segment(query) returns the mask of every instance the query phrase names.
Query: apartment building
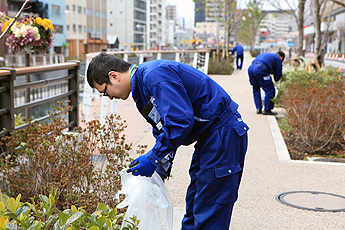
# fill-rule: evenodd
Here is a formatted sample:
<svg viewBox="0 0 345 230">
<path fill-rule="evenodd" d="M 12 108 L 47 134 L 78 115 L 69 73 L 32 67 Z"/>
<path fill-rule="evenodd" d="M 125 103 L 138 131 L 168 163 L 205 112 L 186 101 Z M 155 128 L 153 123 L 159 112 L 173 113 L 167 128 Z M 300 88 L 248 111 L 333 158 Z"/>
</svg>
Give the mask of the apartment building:
<svg viewBox="0 0 345 230">
<path fill-rule="evenodd" d="M 107 0 L 108 7 L 107 8 L 107 20 L 108 36 L 116 36 L 119 42 L 119 49 L 124 50 L 128 50 L 135 47 L 139 47 L 142 49 L 144 46 L 147 47 L 148 41 L 148 29 L 149 24 L 147 22 L 147 0 Z"/>
<path fill-rule="evenodd" d="M 169 20 L 174 20 L 175 24 L 177 24 L 177 16 L 176 5 L 167 5 L 166 8 L 166 19 Z"/>
<path fill-rule="evenodd" d="M 81 56 L 87 53 L 92 52 L 106 51 L 108 42 L 107 39 L 107 4 L 106 0 L 66 0 L 66 38 L 68 46 L 68 56 L 75 57 Z"/>
<path fill-rule="evenodd" d="M 147 20 L 149 24 L 148 31 L 149 35 L 149 38 L 148 49 L 152 48 L 153 49 L 160 49 L 165 46 L 166 46 L 166 39 L 167 41 L 166 33 L 164 32 L 166 29 L 166 7 L 165 0 L 150 0 L 148 4 L 148 16 Z"/>
<path fill-rule="evenodd" d="M 265 11 L 266 15 L 264 19 L 261 21 L 260 26 L 260 33 L 258 33 L 260 37 L 260 43 L 264 40 L 268 40 L 275 41 L 287 38 L 288 33 L 292 31 L 293 28 L 297 28 L 295 21 L 289 16 L 279 11 L 273 11 Z"/>
</svg>

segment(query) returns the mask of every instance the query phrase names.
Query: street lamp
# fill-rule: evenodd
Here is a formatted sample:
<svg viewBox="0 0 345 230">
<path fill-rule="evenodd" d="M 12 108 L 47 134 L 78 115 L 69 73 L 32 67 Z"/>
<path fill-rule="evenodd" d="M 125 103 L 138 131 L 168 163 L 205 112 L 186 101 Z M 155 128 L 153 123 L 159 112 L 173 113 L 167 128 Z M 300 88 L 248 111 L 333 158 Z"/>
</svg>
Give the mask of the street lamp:
<svg viewBox="0 0 345 230">
<path fill-rule="evenodd" d="M 135 26 L 138 28 L 143 28 L 144 29 L 143 33 L 144 32 L 143 42 L 144 44 L 144 48 L 146 51 L 146 25 L 142 25 L 138 24 Z"/>
</svg>

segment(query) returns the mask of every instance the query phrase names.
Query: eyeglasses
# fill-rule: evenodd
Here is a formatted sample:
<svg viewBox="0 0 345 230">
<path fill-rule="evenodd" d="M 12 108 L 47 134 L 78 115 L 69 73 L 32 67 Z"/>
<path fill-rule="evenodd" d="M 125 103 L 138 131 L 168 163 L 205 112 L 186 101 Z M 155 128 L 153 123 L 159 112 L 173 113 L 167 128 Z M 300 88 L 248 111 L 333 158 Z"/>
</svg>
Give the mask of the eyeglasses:
<svg viewBox="0 0 345 230">
<path fill-rule="evenodd" d="M 103 93 L 102 97 L 103 96 L 109 96 L 107 92 L 106 93 L 107 88 L 107 84 L 106 83 Z"/>
</svg>

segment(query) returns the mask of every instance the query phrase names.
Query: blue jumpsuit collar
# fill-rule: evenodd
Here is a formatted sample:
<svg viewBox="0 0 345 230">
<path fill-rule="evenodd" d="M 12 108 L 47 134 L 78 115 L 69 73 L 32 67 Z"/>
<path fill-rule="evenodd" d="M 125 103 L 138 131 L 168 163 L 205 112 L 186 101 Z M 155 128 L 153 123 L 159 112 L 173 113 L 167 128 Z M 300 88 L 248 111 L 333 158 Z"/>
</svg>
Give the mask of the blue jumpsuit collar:
<svg viewBox="0 0 345 230">
<path fill-rule="evenodd" d="M 132 76 L 130 80 L 130 82 L 132 93 L 132 97 L 135 101 L 136 95 L 135 97 L 136 85 L 136 73 L 135 75 L 136 71 Z M 134 67 L 135 64 L 132 64 L 130 67 L 131 70 L 132 66 Z"/>
</svg>

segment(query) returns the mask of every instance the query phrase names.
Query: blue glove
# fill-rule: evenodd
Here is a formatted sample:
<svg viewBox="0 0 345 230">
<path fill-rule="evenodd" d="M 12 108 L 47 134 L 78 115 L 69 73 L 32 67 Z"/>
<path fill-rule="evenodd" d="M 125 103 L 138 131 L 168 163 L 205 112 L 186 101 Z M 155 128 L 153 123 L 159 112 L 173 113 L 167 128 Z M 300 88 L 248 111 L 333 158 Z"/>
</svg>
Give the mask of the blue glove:
<svg viewBox="0 0 345 230">
<path fill-rule="evenodd" d="M 142 176 L 151 177 L 154 172 L 156 168 L 156 166 L 151 163 L 147 158 L 146 155 L 144 155 L 139 157 L 130 163 L 129 168 L 127 171 L 128 173 L 131 172 L 135 176 L 141 175 Z"/>
</svg>

